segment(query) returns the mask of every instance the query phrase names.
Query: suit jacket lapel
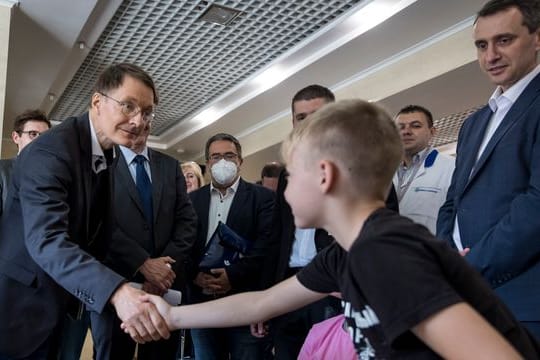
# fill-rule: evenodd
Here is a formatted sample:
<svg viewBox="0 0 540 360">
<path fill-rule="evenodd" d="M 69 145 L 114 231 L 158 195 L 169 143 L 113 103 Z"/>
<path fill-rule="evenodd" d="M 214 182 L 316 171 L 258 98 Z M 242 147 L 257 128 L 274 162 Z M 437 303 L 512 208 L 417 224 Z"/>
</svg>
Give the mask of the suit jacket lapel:
<svg viewBox="0 0 540 360">
<path fill-rule="evenodd" d="M 85 228 L 86 238 L 89 239 L 91 235 L 90 226 L 91 203 L 92 193 L 92 150 L 91 137 L 88 112 L 77 118 L 77 124 L 81 155 L 81 164 L 78 165 L 81 167 L 81 172 L 83 175 L 84 187 L 85 195 L 84 193 L 85 205 Z"/>
<path fill-rule="evenodd" d="M 153 213 L 153 219 L 155 224 L 158 215 L 158 211 L 160 204 L 162 193 L 163 185 L 162 176 L 159 176 L 164 173 L 163 164 L 160 158 L 156 153 L 149 149 L 150 167 L 151 171 L 152 191 Z"/>
<path fill-rule="evenodd" d="M 248 190 L 246 186 L 244 181 L 240 177 L 239 183 L 227 217 L 226 222 L 229 226 L 231 223 L 235 219 L 242 219 L 241 211 L 245 211 L 245 206 L 248 195 Z"/>
<path fill-rule="evenodd" d="M 463 168 L 459 182 L 457 185 L 457 189 L 464 189 L 469 182 L 471 177 L 471 172 L 476 161 L 479 148 L 483 140 L 486 129 L 490 119 L 493 113 L 489 107 L 490 106 L 485 106 L 476 118 L 472 119 L 475 123 L 471 127 L 471 133 L 469 139 L 463 139 L 468 142 L 459 150 L 463 152 L 458 155 L 463 157 Z"/>
<path fill-rule="evenodd" d="M 119 183 L 122 188 L 127 189 L 127 193 L 135 204 L 138 209 L 144 218 L 143 206 L 135 183 L 132 177 L 130 172 L 125 158 L 121 150 L 117 148 L 118 160 L 116 166 L 116 174 Z"/>
<path fill-rule="evenodd" d="M 474 167 L 474 170 L 470 177 L 469 182 L 476 176 L 486 162 L 495 147 L 512 126 L 518 122 L 523 120 L 524 116 L 527 112 L 531 104 L 539 94 L 540 86 L 540 75 L 537 75 L 532 81 L 524 90 L 512 106 L 491 138 L 478 161 Z"/>
</svg>

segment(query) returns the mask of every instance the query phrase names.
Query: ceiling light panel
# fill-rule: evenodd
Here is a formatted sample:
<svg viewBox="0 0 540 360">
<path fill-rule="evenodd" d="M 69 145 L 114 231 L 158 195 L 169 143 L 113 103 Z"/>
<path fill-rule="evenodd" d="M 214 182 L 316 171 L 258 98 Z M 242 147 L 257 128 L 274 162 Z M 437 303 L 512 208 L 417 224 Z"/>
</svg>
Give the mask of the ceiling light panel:
<svg viewBox="0 0 540 360">
<path fill-rule="evenodd" d="M 153 77 L 159 92 L 160 100 L 151 134 L 158 136 L 174 125 L 195 113 L 214 99 L 269 64 L 279 56 L 342 15 L 361 1 L 331 0 L 273 0 L 223 0 L 215 3 L 242 11 L 227 27 L 197 20 L 213 4 L 209 1 L 178 1 L 126 0 L 121 5 L 51 112 L 51 117 L 58 120 L 84 112 L 88 106 L 93 86 L 100 72 L 108 65 L 125 61 L 135 63 L 149 72 Z"/>
</svg>

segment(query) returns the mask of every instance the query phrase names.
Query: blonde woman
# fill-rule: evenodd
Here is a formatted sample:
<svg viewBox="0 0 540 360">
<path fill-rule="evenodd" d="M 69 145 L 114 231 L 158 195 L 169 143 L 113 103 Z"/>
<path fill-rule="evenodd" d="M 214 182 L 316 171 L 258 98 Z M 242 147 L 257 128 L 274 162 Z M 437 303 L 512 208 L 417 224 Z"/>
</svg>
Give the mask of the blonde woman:
<svg viewBox="0 0 540 360">
<path fill-rule="evenodd" d="M 204 179 L 201 168 L 197 163 L 193 161 L 189 161 L 181 164 L 181 168 L 185 178 L 187 190 L 187 194 L 191 192 L 198 189 L 205 184 Z"/>
</svg>

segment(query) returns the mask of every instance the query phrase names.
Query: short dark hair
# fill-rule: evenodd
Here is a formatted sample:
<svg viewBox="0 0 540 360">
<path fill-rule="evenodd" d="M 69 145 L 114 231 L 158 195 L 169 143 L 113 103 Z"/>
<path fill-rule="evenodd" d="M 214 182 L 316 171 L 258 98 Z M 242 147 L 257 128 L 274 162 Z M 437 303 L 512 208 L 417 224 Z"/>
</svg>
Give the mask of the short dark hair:
<svg viewBox="0 0 540 360">
<path fill-rule="evenodd" d="M 296 93 L 293 98 L 291 104 L 291 110 L 294 114 L 294 103 L 298 101 L 306 100 L 310 100 L 318 98 L 324 98 L 328 103 L 335 102 L 335 96 L 331 90 L 321 85 L 314 84 L 303 88 Z"/>
<path fill-rule="evenodd" d="M 276 162 L 270 162 L 272 163 L 268 163 L 262 168 L 261 175 L 261 179 L 265 177 L 277 178 L 280 174 L 284 167 L 282 163 Z"/>
<path fill-rule="evenodd" d="M 153 91 L 154 99 L 154 104 L 157 105 L 159 100 L 157 92 L 153 81 L 150 75 L 141 68 L 136 65 L 128 63 L 120 63 L 108 66 L 100 75 L 94 87 L 94 92 L 102 93 L 106 93 L 107 91 L 119 88 L 122 84 L 125 76 L 129 76 L 140 81 Z"/>
<path fill-rule="evenodd" d="M 214 135 L 207 140 L 205 148 L 205 159 L 208 161 L 210 157 L 209 150 L 210 147 L 213 142 L 220 141 L 228 141 L 233 143 L 234 144 L 238 154 L 237 154 L 240 159 L 242 159 L 242 149 L 240 144 L 238 140 L 233 136 L 229 134 L 225 133 L 219 133 L 215 135 Z"/>
<path fill-rule="evenodd" d="M 540 26 L 540 1 L 536 0 L 490 0 L 478 11 L 475 22 L 476 23 L 480 17 L 486 17 L 513 7 L 518 8 L 523 17 L 523 25 L 527 27 L 530 33 L 537 31 Z"/>
<path fill-rule="evenodd" d="M 27 110 L 22 113 L 16 117 L 14 122 L 13 131 L 19 133 L 24 131 L 24 127 L 27 122 L 32 121 L 36 121 L 43 122 L 47 124 L 48 128 L 51 128 L 51 123 L 44 112 L 38 109 L 30 109 L 32 110 Z"/>
<path fill-rule="evenodd" d="M 407 114 L 416 112 L 420 112 L 424 114 L 426 116 L 429 128 L 433 128 L 433 117 L 431 112 L 426 108 L 422 106 L 418 105 L 408 105 L 399 110 L 399 111 L 396 115 L 396 117 L 400 115 L 401 114 Z"/>
</svg>

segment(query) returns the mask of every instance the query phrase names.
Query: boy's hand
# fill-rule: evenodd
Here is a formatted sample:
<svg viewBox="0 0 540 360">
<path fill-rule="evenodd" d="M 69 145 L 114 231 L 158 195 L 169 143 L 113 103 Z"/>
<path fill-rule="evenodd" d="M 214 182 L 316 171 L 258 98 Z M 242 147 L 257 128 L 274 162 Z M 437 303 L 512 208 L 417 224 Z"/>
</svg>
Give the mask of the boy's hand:
<svg viewBox="0 0 540 360">
<path fill-rule="evenodd" d="M 469 251 L 470 253 L 470 248 L 467 247 L 460 251 L 459 252 L 462 257 L 465 257 L 468 253 Z"/>
<path fill-rule="evenodd" d="M 146 303 L 153 304 L 157 310 L 159 314 L 163 319 L 169 330 L 173 330 L 174 329 L 171 318 L 171 307 L 162 297 L 146 294 L 140 297 L 141 301 Z M 121 323 L 121 327 L 126 333 L 130 333 L 131 325 L 125 322 Z"/>
<path fill-rule="evenodd" d="M 157 340 L 163 338 L 168 339 L 170 335 L 166 323 L 154 305 L 147 302 L 143 302 L 142 297 L 145 293 L 142 291 L 134 288 L 127 284 L 122 284 L 113 294 L 110 301 L 115 308 L 118 317 L 130 327 L 126 332 L 138 343 L 144 343 L 148 341 Z"/>
<path fill-rule="evenodd" d="M 258 322 L 260 323 L 252 324 L 250 326 L 250 331 L 253 337 L 262 338 L 269 334 L 269 326 L 263 322 Z"/>
</svg>

